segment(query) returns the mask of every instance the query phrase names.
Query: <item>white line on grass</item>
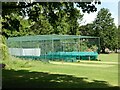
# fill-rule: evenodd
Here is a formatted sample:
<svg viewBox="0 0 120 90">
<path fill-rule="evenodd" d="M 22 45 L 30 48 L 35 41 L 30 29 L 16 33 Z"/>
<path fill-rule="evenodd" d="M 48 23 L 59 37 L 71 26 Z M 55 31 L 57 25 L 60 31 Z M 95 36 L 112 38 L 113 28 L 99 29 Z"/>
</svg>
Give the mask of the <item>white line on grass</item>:
<svg viewBox="0 0 120 90">
<path fill-rule="evenodd" d="M 78 63 L 80 64 L 75 63 L 71 63 L 61 62 L 55 62 L 51 61 L 49 62 L 53 64 L 57 64 L 62 65 L 60 64 L 65 65 L 71 65 L 78 66 L 82 66 L 95 67 L 111 67 L 115 65 L 104 65 L 92 64 L 82 64 Z"/>
<path fill-rule="evenodd" d="M 108 64 L 120 64 L 120 62 L 107 62 L 95 61 L 79 61 L 82 62 L 91 63 L 95 63 Z"/>
</svg>

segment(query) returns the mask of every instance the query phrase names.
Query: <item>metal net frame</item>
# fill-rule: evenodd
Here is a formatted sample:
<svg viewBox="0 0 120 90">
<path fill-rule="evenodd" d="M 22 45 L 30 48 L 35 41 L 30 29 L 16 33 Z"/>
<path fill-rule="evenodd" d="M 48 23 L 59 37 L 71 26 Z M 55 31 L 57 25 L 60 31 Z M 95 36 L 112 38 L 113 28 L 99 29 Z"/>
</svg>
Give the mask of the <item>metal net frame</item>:
<svg viewBox="0 0 120 90">
<path fill-rule="evenodd" d="M 77 55 L 81 52 L 83 53 L 84 51 L 84 57 L 86 53 L 91 52 L 99 53 L 100 51 L 100 38 L 98 37 L 85 36 L 75 35 L 37 35 L 35 36 L 30 36 L 14 37 L 8 38 L 7 43 L 11 55 L 20 57 L 25 58 L 39 59 L 44 60 L 64 60 L 73 58 L 77 59 L 81 59 L 80 55 Z"/>
</svg>

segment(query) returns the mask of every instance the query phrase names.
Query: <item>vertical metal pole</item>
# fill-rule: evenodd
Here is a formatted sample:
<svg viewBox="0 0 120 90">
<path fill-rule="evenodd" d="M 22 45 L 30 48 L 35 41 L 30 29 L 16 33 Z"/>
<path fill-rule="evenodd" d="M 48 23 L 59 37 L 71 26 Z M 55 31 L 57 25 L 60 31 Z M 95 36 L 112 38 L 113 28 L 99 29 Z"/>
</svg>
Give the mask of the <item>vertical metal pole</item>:
<svg viewBox="0 0 120 90">
<path fill-rule="evenodd" d="M 101 50 L 100 43 L 100 37 L 98 37 L 98 44 L 99 46 L 98 51 L 99 49 L 98 53 L 100 53 L 100 48 Z"/>
<path fill-rule="evenodd" d="M 98 37 L 98 54 L 99 54 L 100 54 L 100 48 L 101 50 L 100 45 L 100 37 Z M 100 59 L 99 55 L 98 55 L 98 60 L 100 60 Z"/>
<path fill-rule="evenodd" d="M 81 37 L 80 39 L 80 52 L 81 50 Z"/>
<path fill-rule="evenodd" d="M 46 43 L 44 39 L 44 45 L 45 49 L 44 47 L 45 58 L 45 62 L 46 60 Z"/>
<path fill-rule="evenodd" d="M 39 57 L 36 59 L 39 59 L 40 55 L 40 47 L 39 42 L 41 41 L 38 41 L 37 44 L 38 44 L 37 47 L 39 50 Z"/>
<path fill-rule="evenodd" d="M 20 41 L 20 48 L 19 46 L 20 50 L 20 56 L 22 56 L 23 51 L 22 48 L 21 44 L 22 46 L 22 41 Z"/>
<path fill-rule="evenodd" d="M 52 53 L 51 51 L 52 55 L 52 62 L 53 60 L 53 54 L 54 50 L 53 41 L 53 37 L 52 39 Z"/>
<path fill-rule="evenodd" d="M 79 48 L 79 53 L 80 51 L 80 34 L 79 36 L 79 40 L 78 38 L 79 42 L 79 46 L 78 44 Z"/>
<path fill-rule="evenodd" d="M 90 56 L 88 57 L 89 59 L 90 62 Z"/>
</svg>

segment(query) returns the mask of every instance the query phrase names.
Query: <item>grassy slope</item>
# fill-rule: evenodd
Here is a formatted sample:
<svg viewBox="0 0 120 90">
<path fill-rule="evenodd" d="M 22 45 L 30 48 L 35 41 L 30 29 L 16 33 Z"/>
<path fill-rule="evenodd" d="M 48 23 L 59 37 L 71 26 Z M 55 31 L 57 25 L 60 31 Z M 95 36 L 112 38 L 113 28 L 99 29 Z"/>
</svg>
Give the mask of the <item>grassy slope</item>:
<svg viewBox="0 0 120 90">
<path fill-rule="evenodd" d="M 98 88 L 101 87 L 118 86 L 118 65 L 116 64 L 109 64 L 114 66 L 109 67 L 97 67 L 83 66 L 79 66 L 65 65 L 63 64 L 57 65 L 49 63 L 45 63 L 38 61 L 34 61 L 26 60 L 28 61 L 22 60 L 17 60 L 17 61 L 13 59 L 12 62 L 5 61 L 7 62 L 5 63 L 9 63 L 6 68 L 8 68 L 7 70 L 3 70 L 3 86 L 6 87 L 12 87 L 13 84 L 13 87 L 17 87 L 21 86 L 26 87 L 93 87 L 91 88 L 96 87 Z M 98 62 L 117 62 L 118 60 L 117 54 L 104 54 L 99 56 L 102 61 L 95 61 Z M 101 65 L 110 65 L 104 63 Z M 28 82 L 25 84 L 26 81 L 30 81 Z M 14 80 L 17 82 L 12 82 Z M 92 64 L 92 63 L 93 62 L 89 63 Z M 86 63 L 81 63 L 84 64 Z M 94 62 L 93 64 L 95 64 Z"/>
</svg>

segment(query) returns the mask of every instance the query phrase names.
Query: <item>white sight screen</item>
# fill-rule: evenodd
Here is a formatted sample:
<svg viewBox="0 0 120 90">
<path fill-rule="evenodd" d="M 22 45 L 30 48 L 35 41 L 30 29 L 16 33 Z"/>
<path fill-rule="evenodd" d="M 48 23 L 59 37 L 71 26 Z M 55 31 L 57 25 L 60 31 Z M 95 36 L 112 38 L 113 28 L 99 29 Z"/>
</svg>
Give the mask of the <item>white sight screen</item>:
<svg viewBox="0 0 120 90">
<path fill-rule="evenodd" d="M 40 56 L 41 52 L 41 49 L 39 48 L 9 48 L 9 51 L 11 55 L 20 56 Z"/>
</svg>

